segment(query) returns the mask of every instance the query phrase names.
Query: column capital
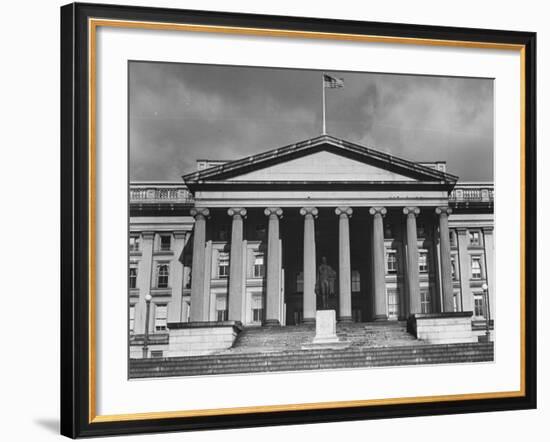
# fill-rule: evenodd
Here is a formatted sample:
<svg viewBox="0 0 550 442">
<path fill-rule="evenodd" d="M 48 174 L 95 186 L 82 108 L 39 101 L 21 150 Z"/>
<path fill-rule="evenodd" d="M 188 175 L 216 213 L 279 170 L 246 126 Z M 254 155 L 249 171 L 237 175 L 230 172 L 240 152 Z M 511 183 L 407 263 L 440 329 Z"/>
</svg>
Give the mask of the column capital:
<svg viewBox="0 0 550 442">
<path fill-rule="evenodd" d="M 275 216 L 278 218 L 282 218 L 283 216 L 283 211 L 281 208 L 277 207 L 269 207 L 264 210 L 264 214 L 267 216 L 272 217 L 270 216 Z"/>
<path fill-rule="evenodd" d="M 192 208 L 190 211 L 190 215 L 194 217 L 196 220 L 199 219 L 204 219 L 209 217 L 210 213 L 209 209 L 207 208 Z"/>
<path fill-rule="evenodd" d="M 353 209 L 350 207 L 342 206 L 344 207 L 337 207 L 335 210 L 336 215 L 341 216 L 345 216 L 349 218 L 351 217 L 353 213 Z"/>
<path fill-rule="evenodd" d="M 380 214 L 381 216 L 385 216 L 387 213 L 387 209 L 384 207 L 372 207 L 368 210 L 371 215 L 375 215 Z"/>
<path fill-rule="evenodd" d="M 175 238 L 178 239 L 185 239 L 186 235 L 189 232 L 181 230 L 178 230 L 173 232 Z"/>
<path fill-rule="evenodd" d="M 247 214 L 247 210 L 244 208 L 229 208 L 227 214 L 228 212 L 228 215 L 233 217 L 234 218 L 236 217 L 245 218 Z"/>
<path fill-rule="evenodd" d="M 406 215 L 412 215 L 416 217 L 416 216 L 420 214 L 420 209 L 417 207 L 404 207 L 403 209 L 403 213 Z"/>
<path fill-rule="evenodd" d="M 449 215 L 452 213 L 452 209 L 449 207 L 444 206 L 440 207 L 436 207 L 435 212 L 438 215 Z"/>
<path fill-rule="evenodd" d="M 317 217 L 318 213 L 318 209 L 314 207 L 304 207 L 300 209 L 300 214 L 303 216 L 312 215 L 310 216 Z"/>
</svg>

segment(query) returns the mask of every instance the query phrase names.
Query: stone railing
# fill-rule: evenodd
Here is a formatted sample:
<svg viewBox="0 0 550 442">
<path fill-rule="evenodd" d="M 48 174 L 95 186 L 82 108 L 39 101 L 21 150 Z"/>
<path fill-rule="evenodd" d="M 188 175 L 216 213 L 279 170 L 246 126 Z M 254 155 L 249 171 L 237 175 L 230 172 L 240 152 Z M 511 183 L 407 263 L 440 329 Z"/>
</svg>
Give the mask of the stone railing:
<svg viewBox="0 0 550 442">
<path fill-rule="evenodd" d="M 188 204 L 193 204 L 193 199 L 189 191 L 185 185 L 180 183 L 130 183 L 130 203 L 138 204 L 161 203 Z"/>
<path fill-rule="evenodd" d="M 458 182 L 448 198 L 450 202 L 492 202 L 494 201 L 494 185 L 491 183 L 477 182 L 479 183 L 471 182 L 462 183 Z"/>
</svg>

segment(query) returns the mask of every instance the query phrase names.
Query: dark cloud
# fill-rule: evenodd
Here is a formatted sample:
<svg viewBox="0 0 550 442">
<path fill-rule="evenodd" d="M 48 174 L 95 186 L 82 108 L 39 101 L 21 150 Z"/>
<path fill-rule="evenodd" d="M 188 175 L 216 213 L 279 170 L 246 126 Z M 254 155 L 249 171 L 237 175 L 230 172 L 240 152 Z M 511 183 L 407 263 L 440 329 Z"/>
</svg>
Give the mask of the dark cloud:
<svg viewBox="0 0 550 442">
<path fill-rule="evenodd" d="M 231 160 L 319 135 L 321 131 L 322 107 L 322 85 L 320 71 L 140 62 L 132 62 L 130 67 L 130 175 L 132 180 L 178 180 L 182 174 L 195 169 L 196 159 L 203 158 Z M 476 79 L 341 72 L 332 72 L 345 80 L 345 89 L 326 90 L 328 134 L 417 161 L 446 160 L 449 171 L 459 176 L 461 180 L 493 180 L 493 81 L 488 79 Z"/>
</svg>

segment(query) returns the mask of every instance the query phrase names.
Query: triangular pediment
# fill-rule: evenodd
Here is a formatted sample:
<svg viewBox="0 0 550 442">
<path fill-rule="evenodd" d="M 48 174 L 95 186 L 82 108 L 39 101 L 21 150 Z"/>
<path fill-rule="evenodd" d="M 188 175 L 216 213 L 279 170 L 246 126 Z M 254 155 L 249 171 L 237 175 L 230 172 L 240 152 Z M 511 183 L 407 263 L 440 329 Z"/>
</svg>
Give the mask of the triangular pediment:
<svg viewBox="0 0 550 442">
<path fill-rule="evenodd" d="M 321 150 L 307 155 L 234 176 L 228 179 L 232 181 L 311 181 L 315 182 L 326 181 L 415 181 L 413 178 L 379 167 L 326 150 Z"/>
<path fill-rule="evenodd" d="M 323 182 L 381 182 L 385 183 L 398 182 L 437 182 L 443 184 L 453 184 L 458 180 L 456 176 L 370 148 L 326 135 L 227 163 L 183 176 L 186 184 L 213 182 L 239 183 L 300 182 L 318 183 Z"/>
</svg>

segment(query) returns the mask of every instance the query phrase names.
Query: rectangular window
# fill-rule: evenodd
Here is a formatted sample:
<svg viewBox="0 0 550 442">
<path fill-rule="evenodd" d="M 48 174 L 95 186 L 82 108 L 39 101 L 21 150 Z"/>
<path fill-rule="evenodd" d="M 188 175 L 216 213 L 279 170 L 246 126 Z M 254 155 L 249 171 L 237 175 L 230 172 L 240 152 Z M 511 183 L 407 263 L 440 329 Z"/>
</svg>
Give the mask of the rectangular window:
<svg viewBox="0 0 550 442">
<path fill-rule="evenodd" d="M 227 308 L 226 297 L 224 296 L 217 296 L 216 299 L 216 319 L 218 322 L 222 322 L 227 320 Z"/>
<path fill-rule="evenodd" d="M 303 272 L 299 272 L 298 274 L 297 272 L 296 283 L 296 291 L 299 292 L 303 292 Z"/>
<path fill-rule="evenodd" d="M 161 350 L 152 350 L 151 353 L 151 358 L 162 358 L 163 356 L 163 351 Z"/>
<path fill-rule="evenodd" d="M 484 317 L 484 313 L 485 309 L 483 295 L 479 294 L 474 294 L 474 316 L 480 318 Z"/>
<path fill-rule="evenodd" d="M 454 230 L 450 230 L 449 233 L 449 238 L 450 246 L 452 247 L 456 247 L 457 243 L 456 242 L 456 235 Z"/>
<path fill-rule="evenodd" d="M 134 307 L 133 305 L 129 307 L 129 331 L 132 332 L 134 331 L 135 321 L 135 305 Z"/>
<path fill-rule="evenodd" d="M 451 255 L 451 274 L 452 280 L 458 280 L 457 264 L 455 255 Z"/>
<path fill-rule="evenodd" d="M 394 318 L 398 317 L 399 313 L 399 293 L 397 289 L 387 289 L 388 314 L 388 316 Z"/>
<path fill-rule="evenodd" d="M 140 250 L 140 237 L 138 236 L 130 236 L 129 241 L 129 251 L 132 252 L 136 252 Z"/>
<path fill-rule="evenodd" d="M 301 324 L 303 319 L 303 312 L 300 310 L 296 310 L 293 312 L 294 324 L 296 325 Z"/>
<path fill-rule="evenodd" d="M 458 294 L 459 293 L 455 292 L 453 294 L 453 312 L 457 312 L 458 310 Z"/>
<path fill-rule="evenodd" d="M 218 241 L 228 241 L 229 237 L 229 226 L 224 224 L 220 226 L 216 236 Z"/>
<path fill-rule="evenodd" d="M 470 245 L 474 246 L 478 246 L 481 245 L 481 235 L 480 231 L 479 231 L 473 230 L 475 231 L 469 231 L 469 239 Z"/>
<path fill-rule="evenodd" d="M 129 268 L 129 288 L 131 289 L 135 289 L 137 286 L 137 267 L 133 266 Z"/>
<path fill-rule="evenodd" d="M 360 279 L 360 272 L 357 270 L 352 270 L 351 275 L 351 286 L 352 292 L 360 292 L 361 288 Z"/>
<path fill-rule="evenodd" d="M 166 331 L 167 329 L 167 305 L 157 305 L 155 309 L 155 331 Z"/>
<path fill-rule="evenodd" d="M 419 262 L 418 260 L 419 268 L 419 272 L 422 273 L 427 273 L 428 271 L 428 254 L 426 250 L 420 250 L 419 253 Z"/>
<path fill-rule="evenodd" d="M 387 273 L 389 274 L 393 274 L 397 273 L 398 269 L 397 255 L 395 250 L 387 250 L 386 259 L 386 265 Z"/>
<path fill-rule="evenodd" d="M 267 233 L 265 225 L 256 225 L 255 228 L 255 237 L 257 240 L 261 240 L 265 238 Z"/>
<path fill-rule="evenodd" d="M 171 249 L 171 235 L 160 235 L 160 250 L 163 251 L 170 251 Z"/>
<path fill-rule="evenodd" d="M 417 234 L 418 238 L 425 238 L 426 236 L 426 229 L 425 224 L 421 223 L 420 222 L 417 226 Z"/>
<path fill-rule="evenodd" d="M 157 267 L 157 288 L 168 288 L 169 272 L 169 265 L 167 264 L 159 264 Z"/>
<path fill-rule="evenodd" d="M 420 293 L 421 303 L 421 313 L 431 313 L 431 295 L 429 290 L 425 289 L 421 289 Z"/>
<path fill-rule="evenodd" d="M 254 261 L 254 277 L 257 278 L 263 278 L 265 275 L 264 256 L 259 254 L 255 256 Z"/>
<path fill-rule="evenodd" d="M 390 224 L 385 224 L 384 229 L 384 238 L 392 238 L 394 237 L 393 230 L 393 226 Z"/>
<path fill-rule="evenodd" d="M 472 279 L 481 279 L 482 275 L 481 270 L 481 258 L 479 257 L 472 257 L 471 261 L 471 265 Z"/>
<path fill-rule="evenodd" d="M 260 296 L 253 296 L 252 299 L 252 320 L 255 322 L 261 322 L 263 318 L 263 306 L 262 297 Z"/>
<path fill-rule="evenodd" d="M 228 278 L 229 276 L 229 254 L 226 252 L 220 252 L 218 258 L 218 277 L 221 278 Z"/>
</svg>

